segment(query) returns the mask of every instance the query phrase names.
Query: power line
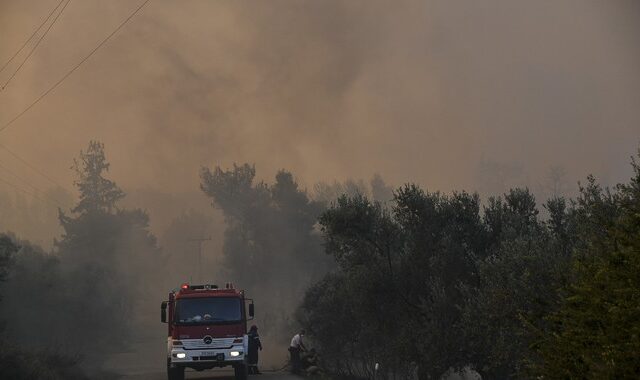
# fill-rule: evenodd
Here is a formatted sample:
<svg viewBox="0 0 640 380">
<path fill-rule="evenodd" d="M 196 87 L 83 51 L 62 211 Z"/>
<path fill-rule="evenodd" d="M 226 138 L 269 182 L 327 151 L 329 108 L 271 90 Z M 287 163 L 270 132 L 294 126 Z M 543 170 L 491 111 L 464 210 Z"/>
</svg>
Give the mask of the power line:
<svg viewBox="0 0 640 380">
<path fill-rule="evenodd" d="M 60 202 L 54 197 L 50 195 L 46 195 L 46 193 L 39 188 L 33 185 L 23 178 L 11 170 L 4 166 L 0 163 L 0 169 L 2 169 L 32 189 L 38 194 L 43 194 L 56 203 L 62 207 Z"/>
<path fill-rule="evenodd" d="M 65 187 L 61 185 L 56 181 L 47 175 L 42 172 L 34 166 L 19 156 L 8 148 L 2 144 L 0 144 L 0 148 L 4 149 L 14 157 L 32 170 L 55 185 L 61 188 L 65 189 Z"/>
<path fill-rule="evenodd" d="M 9 60 L 0 68 L 0 72 L 2 72 L 19 54 L 27 45 L 46 23 L 65 0 L 60 0 L 60 1 L 52 11 L 51 9 L 51 11 L 47 17 L 31 35 Z"/>
<path fill-rule="evenodd" d="M 47 95 L 56 88 L 68 77 L 74 72 L 98 50 L 114 35 L 138 13 L 150 0 L 146 0 L 133 12 L 111 33 L 103 40 L 86 56 L 59 80 L 52 86 L 37 98 L 27 107 L 15 117 L 6 123 L 0 128 L 0 132 L 4 131 L 7 128 L 39 102 Z"/>
<path fill-rule="evenodd" d="M 57 206 L 64 208 L 60 203 L 46 199 L 42 198 L 38 195 L 34 193 L 28 191 L 2 178 L 0 178 L 0 182 L 5 184 L 21 192 L 31 196 L 45 202 L 53 203 Z"/>
<path fill-rule="evenodd" d="M 46 36 L 58 19 L 62 14 L 70 2 L 72 0 L 67 0 L 62 8 L 55 17 L 51 23 L 27 55 L 13 73 L 6 81 L 2 86 L 0 90 L 4 90 L 9 83 L 16 75 L 24 65 L 34 52 L 42 41 Z"/>
<path fill-rule="evenodd" d="M 29 183 L 28 181 L 16 174 L 5 166 L 0 163 L 0 169 L 2 169 L 8 173 L 12 176 L 31 188 L 35 191 L 40 191 L 37 187 Z"/>
</svg>

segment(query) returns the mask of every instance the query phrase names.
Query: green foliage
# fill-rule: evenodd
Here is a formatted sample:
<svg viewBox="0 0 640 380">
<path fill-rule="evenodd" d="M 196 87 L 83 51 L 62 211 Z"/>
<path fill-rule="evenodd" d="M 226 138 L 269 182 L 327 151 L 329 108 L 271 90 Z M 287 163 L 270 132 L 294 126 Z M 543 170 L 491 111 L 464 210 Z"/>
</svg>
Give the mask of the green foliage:
<svg viewBox="0 0 640 380">
<path fill-rule="evenodd" d="M 636 355 L 638 348 L 638 274 L 639 179 L 619 187 L 615 195 L 603 190 L 590 177 L 579 198 L 571 202 L 553 197 L 544 206 L 548 214 L 548 220 L 540 220 L 535 199 L 527 189 L 513 189 L 503 196 L 490 198 L 481 212 L 478 196 L 462 192 L 448 196 L 438 193 L 427 193 L 412 184 L 396 190 L 392 208 L 387 208 L 363 195 L 343 196 L 320 216 L 326 251 L 335 258 L 339 268 L 309 290 L 298 312 L 298 319 L 307 328 L 332 372 L 348 378 L 371 377 L 374 363 L 379 362 L 384 370 L 379 376 L 404 376 L 415 362 L 421 378 L 437 378 L 449 369 L 471 365 L 488 378 L 525 378 L 540 374 L 552 378 L 607 378 L 628 377 L 638 369 Z"/>
<path fill-rule="evenodd" d="M 628 184 L 619 185 L 614 193 L 602 190 L 591 177 L 577 201 L 577 214 L 580 220 L 580 243 L 573 261 L 572 273 L 573 281 L 563 288 L 564 297 L 561 309 L 547 318 L 554 324 L 543 337 L 540 350 L 543 360 L 536 368 L 536 372 L 548 378 L 586 378 L 590 379 L 613 378 L 637 378 L 640 368 L 640 271 L 640 169 L 634 160 L 633 165 L 635 175 Z"/>
<path fill-rule="evenodd" d="M 363 325 L 362 320 L 380 319 L 362 313 L 366 311 L 353 303 L 362 300 L 359 293 L 370 289 L 350 287 L 349 279 L 344 274 L 329 274 L 307 291 L 298 316 L 301 323 L 308 328 L 307 333 L 316 338 L 316 344 L 321 344 L 320 348 L 323 353 L 323 362 L 331 364 L 332 372 L 353 376 L 360 375 L 371 377 L 372 368 L 368 362 L 375 354 L 376 345 L 364 346 L 363 340 L 374 343 L 378 343 L 376 334 L 368 332 L 380 327 L 380 323 L 373 326 Z M 353 336 L 358 336 L 359 341 L 355 340 Z M 315 312 L 306 312 L 311 309 Z"/>
<path fill-rule="evenodd" d="M 340 270 L 309 291 L 299 311 L 299 318 L 312 334 L 323 356 L 329 356 L 333 371 L 354 377 L 369 377 L 375 363 L 380 362 L 387 373 L 406 374 L 409 362 L 418 363 L 421 376 L 439 376 L 452 365 L 465 362 L 464 354 L 460 351 L 461 335 L 451 333 L 452 328 L 461 322 L 464 299 L 463 286 L 478 281 L 472 270 L 475 258 L 485 256 L 488 236 L 479 214 L 479 198 L 475 195 L 458 193 L 448 196 L 437 193 L 426 193 L 411 184 L 397 190 L 393 207 L 389 210 L 377 202 L 371 202 L 364 195 L 344 196 L 320 217 L 327 252 L 335 257 Z"/>
<path fill-rule="evenodd" d="M 545 207 L 550 208 L 550 220 L 546 223 L 537 219 L 537 212 L 533 197 L 527 190 L 513 190 L 503 198 L 491 201 L 485 210 L 485 221 L 490 228 L 492 238 L 488 256 L 475 262 L 480 280 L 477 286 L 467 288 L 467 299 L 464 309 L 464 315 L 460 330 L 465 336 L 464 346 L 468 353 L 468 362 L 473 363 L 488 378 L 525 378 L 527 367 L 534 358 L 531 348 L 539 330 L 546 328 L 543 317 L 556 307 L 558 298 L 557 291 L 568 265 L 566 233 L 568 220 L 563 199 L 550 200 Z"/>
</svg>

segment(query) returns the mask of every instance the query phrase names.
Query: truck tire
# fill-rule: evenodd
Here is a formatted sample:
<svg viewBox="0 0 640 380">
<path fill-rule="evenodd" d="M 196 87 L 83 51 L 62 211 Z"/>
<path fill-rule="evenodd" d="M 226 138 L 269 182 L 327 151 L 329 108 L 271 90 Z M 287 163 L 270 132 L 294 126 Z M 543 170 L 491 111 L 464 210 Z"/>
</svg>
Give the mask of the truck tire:
<svg viewBox="0 0 640 380">
<path fill-rule="evenodd" d="M 184 380 L 185 378 L 185 368 L 183 367 L 174 367 L 172 368 L 168 359 L 167 364 L 167 374 L 168 380 Z"/>
<path fill-rule="evenodd" d="M 234 366 L 235 378 L 235 380 L 247 380 L 248 378 L 248 369 L 247 365 L 243 363 L 243 364 L 238 365 Z"/>
</svg>

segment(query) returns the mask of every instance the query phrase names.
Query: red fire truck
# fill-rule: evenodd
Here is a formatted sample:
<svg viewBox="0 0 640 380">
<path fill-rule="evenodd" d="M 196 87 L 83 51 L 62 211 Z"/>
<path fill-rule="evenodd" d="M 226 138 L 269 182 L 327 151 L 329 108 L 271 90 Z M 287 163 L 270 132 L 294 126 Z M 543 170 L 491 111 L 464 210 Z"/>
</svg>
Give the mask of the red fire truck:
<svg viewBox="0 0 640 380">
<path fill-rule="evenodd" d="M 168 324 L 167 357 L 167 372 L 169 380 L 184 380 L 185 367 L 199 371 L 220 367 L 233 366 L 236 380 L 247 380 L 246 356 L 248 347 L 247 328 L 247 320 L 254 317 L 254 305 L 252 300 L 245 298 L 244 291 L 234 289 L 233 284 L 227 283 L 223 290 L 214 285 L 193 285 L 185 284 L 170 293 L 168 300 L 161 303 L 161 321 Z"/>
</svg>

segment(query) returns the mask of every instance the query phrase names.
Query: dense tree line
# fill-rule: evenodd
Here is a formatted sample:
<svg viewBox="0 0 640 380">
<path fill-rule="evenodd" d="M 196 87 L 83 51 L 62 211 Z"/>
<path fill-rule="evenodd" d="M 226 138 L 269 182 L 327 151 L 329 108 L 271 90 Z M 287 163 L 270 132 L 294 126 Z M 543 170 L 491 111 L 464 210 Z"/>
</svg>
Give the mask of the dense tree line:
<svg viewBox="0 0 640 380">
<path fill-rule="evenodd" d="M 381 363 L 379 378 L 389 376 L 409 377 L 415 368 L 419 378 L 438 378 L 449 369 L 472 366 L 486 378 L 631 378 L 639 373 L 640 279 L 640 170 L 634 161 L 634 176 L 631 181 L 612 190 L 602 189 L 591 176 L 573 201 L 555 197 L 543 204 L 544 219 L 532 194 L 526 189 L 513 189 L 503 196 L 490 198 L 483 206 L 477 195 L 460 192 L 449 195 L 426 192 L 412 184 L 397 190 L 389 208 L 362 195 L 340 197 L 319 219 L 324 236 L 326 252 L 336 259 L 338 267 L 308 290 L 298 312 L 298 318 L 311 334 L 327 368 L 337 376 L 348 378 L 371 378 L 375 363 Z"/>
<path fill-rule="evenodd" d="M 126 196 L 115 182 L 105 177 L 109 168 L 102 143 L 90 142 L 88 149 L 82 152 L 74 164 L 77 179 L 75 184 L 79 191 L 79 200 L 70 215 L 60 212 L 60 222 L 64 232 L 60 240 L 55 242 L 55 253 L 65 265 L 63 276 L 70 284 L 69 295 L 71 302 L 65 312 L 68 324 L 75 332 L 69 331 L 67 336 L 79 336 L 72 340 L 74 345 L 95 354 L 121 349 L 130 339 L 135 313 L 147 304 L 157 304 L 149 296 L 149 288 L 145 282 L 157 284 L 159 275 L 154 264 L 161 256 L 155 238 L 148 230 L 149 218 L 142 209 L 121 209 L 117 203 Z M 100 348 L 92 347 L 94 341 L 101 341 Z M 84 334 L 77 334 L 78 329 Z"/>
<path fill-rule="evenodd" d="M 43 298 L 30 300 L 27 307 L 16 307 L 11 300 L 15 298 L 13 293 L 4 291 L 4 297 L 0 302 L 0 307 L 3 311 L 3 318 L 0 327 L 0 344 L 2 348 L 0 352 L 0 379 L 33 380 L 39 379 L 48 380 L 83 380 L 88 378 L 84 372 L 78 368 L 78 358 L 70 354 L 65 354 L 58 350 L 48 350 L 41 346 L 36 347 L 22 344 L 24 338 L 16 340 L 11 338 L 17 331 L 28 332 L 29 328 L 25 329 L 12 322 L 22 322 L 23 317 L 39 320 L 39 324 L 49 325 L 50 308 L 57 299 L 50 299 L 43 303 L 35 304 Z M 33 286 L 42 285 L 51 285 L 48 280 L 52 277 L 48 268 L 57 261 L 45 258 L 40 251 L 36 248 L 18 243 L 14 237 L 0 233 L 0 286 L 6 285 L 7 280 L 10 284 L 16 275 L 21 276 L 26 263 L 31 269 L 42 270 L 42 279 L 30 278 L 30 280 L 39 280 L 24 292 L 31 296 L 39 293 L 40 289 L 32 293 Z M 45 334 L 44 339 L 49 339 Z M 15 343 L 20 341 L 21 345 Z"/>
<path fill-rule="evenodd" d="M 613 191 L 603 190 L 592 178 L 584 188 L 575 208 L 576 218 L 576 248 L 570 268 L 570 280 L 562 289 L 562 301 L 557 309 L 546 318 L 551 325 L 548 331 L 543 332 L 539 350 L 542 360 L 534 369 L 545 377 L 566 378 L 637 378 L 640 371 L 640 266 L 640 166 L 633 160 L 634 177 L 627 183 L 618 185 Z"/>
<path fill-rule="evenodd" d="M 274 338 L 286 339 L 294 328 L 295 320 L 291 316 L 307 287 L 319 280 L 331 269 L 335 267 L 333 259 L 322 253 L 321 236 L 317 223 L 319 217 L 329 204 L 343 194 L 370 194 L 376 199 L 384 203 L 392 198 L 392 192 L 379 175 L 375 175 L 368 185 L 362 180 L 348 180 L 344 182 L 317 183 L 311 194 L 299 186 L 291 173 L 284 170 L 278 172 L 272 184 L 256 180 L 255 166 L 244 164 L 226 170 L 219 167 L 212 169 L 204 168 L 201 173 L 201 189 L 224 214 L 225 222 L 222 268 L 214 269 L 219 278 L 227 278 L 249 292 L 259 303 L 258 318 L 262 331 Z"/>
<path fill-rule="evenodd" d="M 428 192 L 409 184 L 394 191 L 377 175 L 368 183 L 353 180 L 316 184 L 311 194 L 299 186 L 291 172 L 279 171 L 272 183 L 257 181 L 255 167 L 245 164 L 226 171 L 218 167 L 201 171 L 201 189 L 224 215 L 223 256 L 220 265 L 204 262 L 205 277 L 234 282 L 256 299 L 262 331 L 273 336 L 287 336 L 298 322 L 307 328 L 323 360 L 323 366 L 338 378 L 372 378 L 375 363 L 381 363 L 378 378 L 397 377 L 437 378 L 449 369 L 470 366 L 488 378 L 628 378 L 639 372 L 640 268 L 640 167 L 633 161 L 634 176 L 629 183 L 605 190 L 590 176 L 574 200 L 555 196 L 539 206 L 530 190 L 517 188 L 482 202 L 477 194 Z M 109 167 L 102 144 L 93 141 L 74 163 L 80 199 L 68 212 L 59 211 L 60 236 L 50 252 L 10 234 L 0 236 L 0 343 L 5 347 L 0 358 L 0 377 L 15 378 L 73 379 L 86 377 L 77 367 L 80 352 L 96 367 L 107 354 L 124 349 L 145 320 L 147 326 L 157 322 L 157 303 L 169 287 L 177 285 L 176 277 L 194 276 L 197 246 L 186 247 L 186 241 L 211 233 L 213 220 L 201 210 L 185 212 L 169 223 L 163 236 L 164 254 L 149 229 L 149 215 L 140 209 L 120 207 L 125 194 L 107 175 Z M 295 322 L 290 312 L 301 300 Z"/>
<path fill-rule="evenodd" d="M 143 281 L 157 283 L 156 263 L 160 255 L 155 239 L 148 229 L 148 216 L 140 209 L 129 210 L 118 208 L 118 202 L 126 195 L 117 185 L 106 177 L 109 167 L 102 143 L 92 142 L 74 163 L 77 179 L 75 184 L 79 191 L 79 200 L 69 213 L 59 210 L 59 219 L 63 234 L 54 244 L 53 252 L 47 252 L 39 247 L 6 235 L 1 238 L 0 267 L 3 278 L 0 317 L 4 324 L 2 338 L 8 347 L 19 343 L 20 347 L 10 352 L 4 350 L 0 362 L 0 377 L 16 379 L 67 379 L 82 378 L 75 365 L 81 358 L 88 367 L 99 368 L 107 354 L 124 350 L 132 337 L 133 327 L 147 303 L 153 303 L 156 310 L 157 296 L 149 297 L 150 288 Z"/>
<path fill-rule="evenodd" d="M 307 286 L 326 273 L 331 264 L 331 259 L 322 254 L 319 233 L 315 227 L 318 217 L 323 209 L 323 204 L 310 198 L 305 191 L 299 188 L 291 173 L 284 171 L 277 173 L 274 184 L 255 181 L 255 167 L 245 164 L 226 171 L 217 166 L 214 170 L 203 169 L 201 174 L 202 180 L 201 188 L 224 213 L 226 228 L 224 236 L 222 271 L 220 276 L 234 282 L 259 301 L 259 315 L 262 331 L 269 334 L 276 334 L 291 323 L 290 314 Z"/>
</svg>

